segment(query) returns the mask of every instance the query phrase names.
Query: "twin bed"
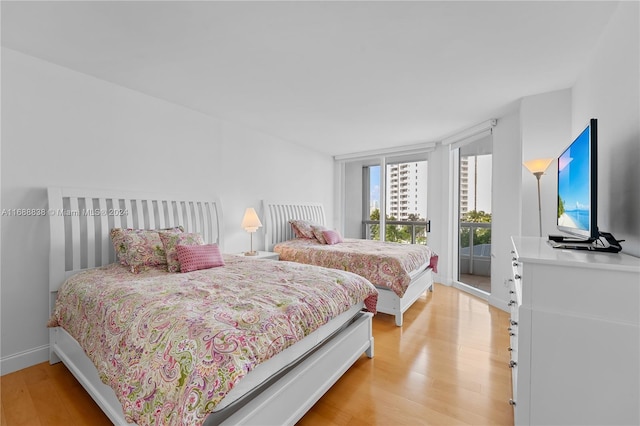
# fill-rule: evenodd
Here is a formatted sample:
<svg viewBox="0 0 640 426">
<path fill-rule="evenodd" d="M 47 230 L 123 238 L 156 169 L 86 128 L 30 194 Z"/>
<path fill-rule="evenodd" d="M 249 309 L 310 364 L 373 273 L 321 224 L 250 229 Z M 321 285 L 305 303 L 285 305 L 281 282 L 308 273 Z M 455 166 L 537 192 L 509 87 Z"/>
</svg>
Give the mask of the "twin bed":
<svg viewBox="0 0 640 426">
<path fill-rule="evenodd" d="M 377 311 L 395 316 L 396 326 L 402 326 L 404 312 L 427 290 L 433 291 L 433 273 L 437 271 L 438 256 L 430 247 L 423 245 L 391 243 L 359 239 L 341 239 L 340 243 L 327 242 L 324 236 L 335 232 L 325 228 L 325 213 L 322 205 L 317 203 L 295 203 L 263 201 L 263 210 L 265 218 L 265 242 L 267 250 L 279 253 L 280 260 L 297 262 L 353 272 L 365 277 L 379 290 Z"/>
<path fill-rule="evenodd" d="M 153 194 L 61 188 L 48 188 L 51 237 L 50 256 L 50 362 L 62 361 L 115 424 L 294 424 L 363 353 L 373 358 L 372 318 L 379 292 L 368 280 L 354 273 L 289 262 L 276 262 L 222 254 L 222 210 L 216 197 L 175 197 Z M 145 244 L 157 237 L 178 238 L 177 253 L 182 272 L 170 272 L 171 258 L 168 245 L 151 247 L 133 244 Z M 149 230 L 127 234 L 125 247 L 117 255 L 109 235 L 113 229 Z M 187 247 L 188 235 L 202 239 L 192 247 Z M 169 259 L 169 265 L 162 264 L 158 259 Z"/>
</svg>

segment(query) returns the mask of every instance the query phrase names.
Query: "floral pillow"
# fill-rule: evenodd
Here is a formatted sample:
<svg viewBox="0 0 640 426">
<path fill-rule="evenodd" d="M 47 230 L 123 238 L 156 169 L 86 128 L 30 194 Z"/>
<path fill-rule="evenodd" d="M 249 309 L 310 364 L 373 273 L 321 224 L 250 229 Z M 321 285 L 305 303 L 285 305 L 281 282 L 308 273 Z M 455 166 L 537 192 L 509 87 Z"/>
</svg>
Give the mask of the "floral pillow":
<svg viewBox="0 0 640 426">
<path fill-rule="evenodd" d="M 181 272 L 189 272 L 197 270 L 213 268 L 214 267 L 224 266 L 225 264 L 217 244 L 207 244 L 205 245 L 177 245 L 176 248 L 178 259 L 180 263 Z"/>
<path fill-rule="evenodd" d="M 334 230 L 327 230 L 323 232 L 323 235 L 326 241 L 326 244 L 333 245 L 333 244 L 342 243 L 343 239 L 339 232 Z"/>
<path fill-rule="evenodd" d="M 179 261 L 176 247 L 179 245 L 203 245 L 204 241 L 202 237 L 199 233 L 186 233 L 164 232 L 160 232 L 159 236 L 162 242 L 166 255 L 167 266 L 169 272 L 181 272 L 181 266 Z"/>
<path fill-rule="evenodd" d="M 124 242 L 124 237 L 127 232 L 131 232 L 134 230 L 130 229 L 113 228 L 110 232 L 110 235 L 115 252 L 121 265 L 128 266 L 126 256 L 127 252 L 127 248 Z"/>
<path fill-rule="evenodd" d="M 149 231 L 148 232 L 132 233 L 126 233 L 124 237 L 124 243 L 127 251 L 126 258 L 126 262 L 130 267 L 132 273 L 139 273 L 144 270 L 149 266 L 156 266 L 166 264 L 166 257 L 162 243 L 157 232 Z"/>
<path fill-rule="evenodd" d="M 312 231 L 314 235 L 315 238 L 322 244 L 327 244 L 327 243 L 324 237 L 323 232 L 328 230 L 329 229 L 323 226 L 315 225 L 313 226 L 312 227 Z"/>
<path fill-rule="evenodd" d="M 165 265 L 167 261 L 163 245 L 160 239 L 158 230 L 127 229 L 115 228 L 110 231 L 110 234 L 115 251 L 121 264 L 130 267 L 132 273 L 138 273 L 150 266 Z M 161 230 L 166 232 L 179 233 L 183 232 L 184 228 L 180 226 Z"/>
<path fill-rule="evenodd" d="M 290 220 L 289 223 L 290 223 L 295 234 L 297 238 L 302 238 L 313 239 L 315 238 L 312 227 L 315 225 L 307 220 Z"/>
</svg>

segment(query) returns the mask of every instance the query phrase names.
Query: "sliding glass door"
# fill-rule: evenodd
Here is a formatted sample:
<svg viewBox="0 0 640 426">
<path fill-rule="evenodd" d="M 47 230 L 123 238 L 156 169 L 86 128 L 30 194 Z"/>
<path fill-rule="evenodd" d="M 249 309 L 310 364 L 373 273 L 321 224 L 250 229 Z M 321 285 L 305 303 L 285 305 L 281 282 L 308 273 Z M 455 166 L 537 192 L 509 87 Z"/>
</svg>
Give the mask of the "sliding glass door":
<svg viewBox="0 0 640 426">
<path fill-rule="evenodd" d="M 491 289 L 491 179 L 492 171 L 491 136 L 486 139 L 482 139 L 460 147 L 458 155 L 458 256 L 457 281 L 462 284 L 484 293 L 490 293 Z"/>
</svg>

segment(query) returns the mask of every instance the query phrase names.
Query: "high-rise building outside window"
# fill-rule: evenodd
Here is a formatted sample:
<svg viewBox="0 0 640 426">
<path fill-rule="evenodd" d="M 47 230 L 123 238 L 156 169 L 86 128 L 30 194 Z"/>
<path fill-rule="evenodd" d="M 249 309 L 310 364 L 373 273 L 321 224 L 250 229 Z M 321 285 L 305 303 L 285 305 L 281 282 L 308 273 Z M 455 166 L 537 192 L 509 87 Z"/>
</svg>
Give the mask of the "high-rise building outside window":
<svg viewBox="0 0 640 426">
<path fill-rule="evenodd" d="M 383 240 L 390 241 L 427 244 L 427 160 L 422 161 L 387 163 L 384 174 L 385 184 L 385 210 L 386 230 Z M 380 208 L 381 166 L 365 166 L 365 173 L 368 193 L 369 217 L 365 219 L 365 237 L 372 239 L 382 239 L 379 231 L 380 217 Z"/>
</svg>

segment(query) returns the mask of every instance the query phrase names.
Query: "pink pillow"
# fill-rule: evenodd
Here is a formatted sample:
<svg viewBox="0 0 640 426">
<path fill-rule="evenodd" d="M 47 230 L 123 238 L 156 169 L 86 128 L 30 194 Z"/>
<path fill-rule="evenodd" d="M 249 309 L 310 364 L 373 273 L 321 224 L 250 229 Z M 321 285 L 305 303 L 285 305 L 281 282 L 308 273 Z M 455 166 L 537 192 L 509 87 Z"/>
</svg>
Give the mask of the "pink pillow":
<svg viewBox="0 0 640 426">
<path fill-rule="evenodd" d="M 177 245 L 176 248 L 181 272 L 186 272 L 222 266 L 225 264 L 217 244 L 209 244 L 205 245 Z"/>
<path fill-rule="evenodd" d="M 338 231 L 331 230 L 327 230 L 322 233 L 326 242 L 326 244 L 333 245 L 333 244 L 342 243 L 343 241 L 342 237 Z"/>
<path fill-rule="evenodd" d="M 177 245 L 204 245 L 204 241 L 202 237 L 199 233 L 175 233 L 159 232 L 159 236 L 163 244 L 166 255 L 166 259 L 167 267 L 169 272 L 180 272 L 181 268 L 176 249 Z"/>
</svg>

